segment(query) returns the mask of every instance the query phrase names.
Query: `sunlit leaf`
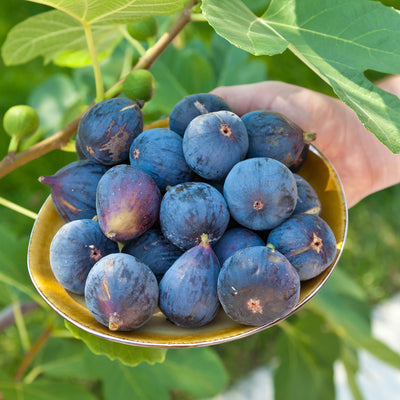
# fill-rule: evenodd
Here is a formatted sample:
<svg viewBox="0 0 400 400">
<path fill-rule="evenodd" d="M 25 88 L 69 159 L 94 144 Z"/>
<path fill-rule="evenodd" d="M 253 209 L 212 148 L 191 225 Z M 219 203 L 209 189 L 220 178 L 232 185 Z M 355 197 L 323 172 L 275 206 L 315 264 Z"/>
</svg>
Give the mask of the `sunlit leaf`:
<svg viewBox="0 0 400 400">
<path fill-rule="evenodd" d="M 124 35 L 119 31 L 118 25 L 140 20 L 152 15 L 166 15 L 171 14 L 182 8 L 185 2 L 181 0 L 124 0 L 105 1 L 97 0 L 78 0 L 40 1 L 30 0 L 35 2 L 51 6 L 57 9 L 33 16 L 18 24 L 10 30 L 2 48 L 2 57 L 6 65 L 15 65 L 25 63 L 39 56 L 43 57 L 45 62 L 53 61 L 60 65 L 71 67 L 78 67 L 86 64 L 91 60 L 87 47 L 84 25 L 90 27 L 95 45 L 98 58 L 108 56 Z"/>
<path fill-rule="evenodd" d="M 89 24 L 100 23 L 115 23 L 122 24 L 139 20 L 151 15 L 169 15 L 183 7 L 185 0 L 110 0 L 106 1 L 100 0 L 28 0 L 30 1 L 50 6 L 66 13 L 81 21 L 84 21 Z"/>
</svg>

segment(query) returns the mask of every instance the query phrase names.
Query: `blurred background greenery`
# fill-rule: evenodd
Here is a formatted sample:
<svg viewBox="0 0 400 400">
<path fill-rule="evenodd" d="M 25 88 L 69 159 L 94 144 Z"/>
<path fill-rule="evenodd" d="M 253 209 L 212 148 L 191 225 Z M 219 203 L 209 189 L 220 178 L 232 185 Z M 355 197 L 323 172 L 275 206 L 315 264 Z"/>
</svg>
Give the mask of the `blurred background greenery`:
<svg viewBox="0 0 400 400">
<path fill-rule="evenodd" d="M 219 85 L 243 83 L 267 79 L 281 80 L 332 95 L 330 88 L 294 56 L 288 52 L 272 57 L 254 57 L 230 46 L 213 32 L 205 22 L 196 22 L 188 27 L 170 49 L 157 61 L 152 69 L 157 81 L 155 96 L 145 109 L 147 121 L 166 115 L 175 103 L 186 94 L 210 90 Z M 400 290 L 400 248 L 399 244 L 400 224 L 398 209 L 400 202 L 400 184 L 370 196 L 349 210 L 349 227 L 347 241 L 337 269 L 343 271 L 355 281 L 364 292 L 366 305 L 371 306 L 389 298 Z M 12 105 L 29 104 L 37 108 L 45 125 L 42 135 L 48 135 L 56 131 L 77 114 L 94 96 L 94 85 L 90 67 L 71 69 L 59 67 L 52 64 L 43 65 L 43 59 L 36 59 L 24 65 L 7 67 L 0 59 L 0 117 Z M 76 154 L 56 150 L 18 169 L 0 180 L 0 196 L 35 212 L 39 211 L 41 205 L 49 194 L 49 189 L 37 181 L 38 176 L 52 174 L 67 163 L 76 159 Z M 271 361 L 276 355 L 275 350 L 282 331 L 291 330 L 284 324 L 247 338 L 214 347 L 215 352 L 219 354 L 232 382 L 256 367 Z M 18 269 L 22 281 L 29 282 L 26 264 L 26 253 L 33 220 L 0 205 L 0 252 L 3 264 Z M 4 42 L 7 32 L 17 23 L 32 15 L 45 11 L 47 7 L 21 0 L 3 0 L 0 7 L 0 43 Z M 7 371 L 15 369 L 23 354 L 18 337 L 18 329 L 10 326 L 0 340 L 2 356 L 0 363 Z M 119 77 L 126 52 L 127 43 L 123 41 L 115 50 L 111 59 L 102 62 L 103 75 L 110 86 Z M 27 299 L 22 291 L 14 288 L 3 278 L 0 284 L 3 294 L 0 298 L 0 306 L 3 310 L 17 298 L 22 302 Z M 26 323 L 35 335 L 40 329 L 41 321 L 47 318 L 46 310 L 40 310 L 26 319 Z M 0 158 L 6 155 L 9 138 L 0 126 Z M 314 300 L 302 312 L 302 318 L 315 309 Z M 94 385 L 89 388 L 98 398 L 102 398 L 101 389 Z M 177 391 L 173 398 L 192 398 L 188 395 Z M 298 315 L 287 320 L 293 325 L 298 324 Z M 380 75 L 371 73 L 371 80 Z M 193 72 L 199 78 L 194 81 Z"/>
</svg>

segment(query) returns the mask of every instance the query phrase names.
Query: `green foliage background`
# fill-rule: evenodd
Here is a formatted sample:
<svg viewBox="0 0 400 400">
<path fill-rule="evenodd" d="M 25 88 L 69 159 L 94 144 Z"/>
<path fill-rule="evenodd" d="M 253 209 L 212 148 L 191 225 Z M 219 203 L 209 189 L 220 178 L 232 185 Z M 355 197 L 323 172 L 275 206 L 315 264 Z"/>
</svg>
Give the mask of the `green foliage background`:
<svg viewBox="0 0 400 400">
<path fill-rule="evenodd" d="M 0 206 L 0 290 L 0 307 L 3 311 L 13 305 L 16 310 L 20 304 L 35 301 L 41 306 L 0 333 L 0 392 L 5 399 L 46 399 L 49 395 L 63 399 L 117 399 L 127 397 L 138 399 L 182 399 L 203 398 L 215 395 L 251 370 L 272 360 L 277 366 L 274 379 L 276 399 L 334 399 L 333 363 L 341 358 L 348 372 L 349 383 L 355 398 L 360 394 L 356 384 L 357 350 L 363 348 L 395 367 L 400 368 L 400 358 L 371 336 L 369 319 L 372 306 L 388 298 L 400 290 L 399 247 L 400 220 L 396 217 L 400 200 L 400 186 L 398 185 L 368 197 L 349 211 L 349 229 L 347 242 L 337 269 L 320 294 L 298 313 L 276 327 L 241 340 L 204 349 L 157 351 L 144 352 L 133 348 L 126 352 L 114 348 L 108 349 L 70 328 L 41 302 L 30 283 L 26 265 L 26 252 L 33 221 L 27 217 Z M 195 22 L 186 28 L 175 43 L 160 58 L 151 69 L 157 80 L 156 94 L 145 108 L 147 121 L 166 115 L 177 101 L 187 94 L 210 90 L 219 85 L 237 84 L 271 79 L 282 80 L 334 96 L 331 87 L 289 51 L 273 56 L 252 56 L 218 37 L 206 22 Z M 38 58 L 20 66 L 6 66 L 0 60 L 0 116 L 14 104 L 32 104 L 41 114 L 44 128 L 41 134 L 45 136 L 57 131 L 96 96 L 91 67 L 71 69 L 44 63 Z M 18 169 L 0 180 L 0 195 L 37 213 L 50 191 L 36 180 L 38 176 L 52 174 L 67 163 L 76 159 L 76 154 L 57 150 Z M 46 6 L 21 0 L 2 1 L 0 17 L 0 44 L 13 26 L 28 17 L 49 10 Z M 135 60 L 138 56 L 124 39 L 114 50 L 110 59 L 103 59 L 101 66 L 106 87 L 110 87 L 120 76 L 123 62 Z M 30 347 L 50 325 L 53 333 L 20 382 L 15 382 L 12 378 Z M 8 137 L 0 126 L 0 154 L 5 156 L 8 146 Z M 253 10 L 257 12 L 264 2 L 252 1 Z M 160 23 L 168 24 L 172 17 L 160 17 Z M 370 79 L 381 77 L 379 73 L 369 72 Z M 396 6 L 397 2 L 383 1 L 387 5 Z"/>
</svg>

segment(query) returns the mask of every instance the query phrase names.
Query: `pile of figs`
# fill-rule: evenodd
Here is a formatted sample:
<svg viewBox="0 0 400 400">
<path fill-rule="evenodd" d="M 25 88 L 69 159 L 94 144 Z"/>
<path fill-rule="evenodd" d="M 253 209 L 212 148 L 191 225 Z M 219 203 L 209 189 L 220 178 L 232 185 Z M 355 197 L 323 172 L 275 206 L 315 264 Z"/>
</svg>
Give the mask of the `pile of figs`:
<svg viewBox="0 0 400 400">
<path fill-rule="evenodd" d="M 154 128 L 143 130 L 143 112 L 139 103 L 126 98 L 116 98 L 102 101 L 87 110 L 80 122 L 76 137 L 76 149 L 79 159 L 67 165 L 51 176 L 41 176 L 38 181 L 50 186 L 53 204 L 65 223 L 53 238 L 50 247 L 50 265 L 56 279 L 67 291 L 84 296 L 87 308 L 97 321 L 112 330 L 133 330 L 145 324 L 158 308 L 170 322 L 181 327 L 196 328 L 211 322 L 221 308 L 236 323 L 259 326 L 284 318 L 293 311 L 299 300 L 301 283 L 318 275 L 332 264 L 337 251 L 336 240 L 331 228 L 320 216 L 321 202 L 312 186 L 298 174 L 308 154 L 309 146 L 315 135 L 304 131 L 285 116 L 274 112 L 262 110 L 250 112 L 240 117 L 232 112 L 225 100 L 213 94 L 201 93 L 185 97 L 175 105 L 170 115 L 168 128 Z"/>
</svg>

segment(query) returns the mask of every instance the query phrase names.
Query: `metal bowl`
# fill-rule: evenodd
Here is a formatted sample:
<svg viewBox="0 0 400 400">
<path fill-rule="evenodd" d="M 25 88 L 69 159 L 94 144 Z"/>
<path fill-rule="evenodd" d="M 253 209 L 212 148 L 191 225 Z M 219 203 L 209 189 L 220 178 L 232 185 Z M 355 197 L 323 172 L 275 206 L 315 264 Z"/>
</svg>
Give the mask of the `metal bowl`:
<svg viewBox="0 0 400 400">
<path fill-rule="evenodd" d="M 31 234 L 28 251 L 28 266 L 30 277 L 37 291 L 50 307 L 68 321 L 85 331 L 105 339 L 129 345 L 164 348 L 178 348 L 214 345 L 245 337 L 261 331 L 274 325 L 284 318 L 273 321 L 265 325 L 257 327 L 238 324 L 229 319 L 222 309 L 214 320 L 204 327 L 193 329 L 182 328 L 174 325 L 157 309 L 150 321 L 140 328 L 130 332 L 114 332 L 97 322 L 92 316 L 86 307 L 84 297 L 72 293 L 63 288 L 55 278 L 50 267 L 49 256 L 50 243 L 59 228 L 65 223 L 55 210 L 50 196 L 43 205 L 34 224 Z M 310 146 L 310 151 L 306 162 L 298 173 L 310 183 L 319 195 L 322 205 L 321 217 L 329 224 L 333 231 L 337 241 L 337 253 L 333 262 L 323 273 L 311 280 L 302 282 L 300 298 L 292 314 L 300 308 L 316 294 L 326 282 L 336 266 L 341 255 L 347 232 L 347 224 L 348 220 L 347 207 L 342 185 L 337 174 L 328 159 L 315 146 Z"/>
</svg>

